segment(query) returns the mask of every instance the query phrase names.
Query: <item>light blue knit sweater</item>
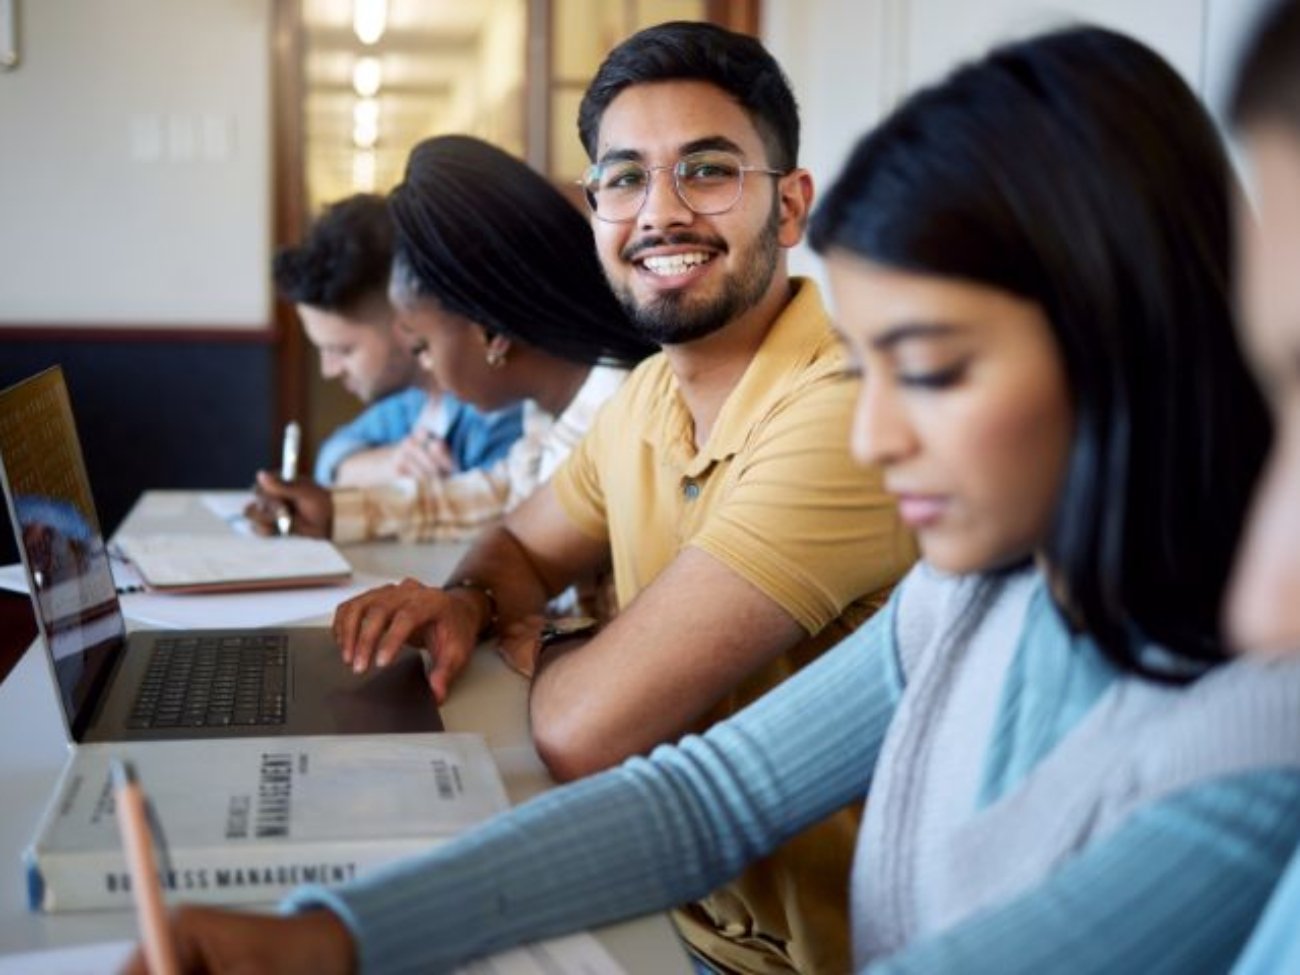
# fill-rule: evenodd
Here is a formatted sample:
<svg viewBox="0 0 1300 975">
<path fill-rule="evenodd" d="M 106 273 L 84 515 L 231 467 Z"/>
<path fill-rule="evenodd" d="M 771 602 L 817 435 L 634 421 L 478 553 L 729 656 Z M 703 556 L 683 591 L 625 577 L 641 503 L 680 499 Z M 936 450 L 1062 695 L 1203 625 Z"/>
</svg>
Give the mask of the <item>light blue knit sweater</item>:
<svg viewBox="0 0 1300 975">
<path fill-rule="evenodd" d="M 1232 663 L 1185 689 L 1157 688 L 1109 669 L 1089 641 L 1070 636 L 1035 578 L 1012 578 L 970 619 L 969 580 L 944 579 L 920 567 L 869 625 L 756 704 L 703 735 L 542 796 L 436 851 L 339 890 L 303 889 L 286 901 L 287 910 L 324 905 L 338 912 L 356 936 L 364 972 L 436 972 L 503 947 L 664 908 L 699 897 L 793 834 L 868 791 L 876 777 L 854 885 L 853 924 L 863 972 L 880 973 L 1223 972 L 1236 956 L 1300 836 L 1299 663 Z M 955 785 L 953 810 L 920 801 L 915 823 L 888 817 L 919 756 L 899 747 L 925 716 L 912 705 L 929 689 L 940 648 L 957 660 L 978 644 L 989 659 L 930 702 L 945 742 L 969 737 L 977 768 Z M 946 872 L 939 851 L 966 829 L 986 846 L 967 849 L 969 864 Z M 932 753 L 918 767 L 921 797 L 936 797 L 934 773 L 949 768 Z M 1027 818 L 995 817 L 997 829 L 980 832 L 983 816 L 1023 800 Z M 1056 806 L 1042 801 L 1041 790 L 1069 780 L 1076 767 L 1084 787 L 1067 789 Z M 891 855 L 876 878 L 872 849 Z"/>
</svg>

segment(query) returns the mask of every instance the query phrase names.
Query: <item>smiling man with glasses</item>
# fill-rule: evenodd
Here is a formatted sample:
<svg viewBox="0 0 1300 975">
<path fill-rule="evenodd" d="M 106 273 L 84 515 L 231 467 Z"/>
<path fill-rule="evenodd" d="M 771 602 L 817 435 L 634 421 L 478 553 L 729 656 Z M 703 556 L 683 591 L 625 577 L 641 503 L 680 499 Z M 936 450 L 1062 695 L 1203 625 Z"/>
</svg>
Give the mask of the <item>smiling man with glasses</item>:
<svg viewBox="0 0 1300 975">
<path fill-rule="evenodd" d="M 664 348 L 635 371 L 553 479 L 480 539 L 441 589 L 409 582 L 370 593 L 340 607 L 334 626 L 346 658 L 362 669 L 387 662 L 404 641 L 428 647 L 439 675 L 455 676 L 480 640 L 506 634 L 522 671 L 536 670 L 531 697 L 532 730 L 543 761 L 562 780 L 585 776 L 729 716 L 835 644 L 880 606 L 915 554 L 876 472 L 855 467 L 847 450 L 855 388 L 814 283 L 789 277 L 785 252 L 801 240 L 813 193 L 810 175 L 797 165 L 799 123 L 794 98 L 778 66 L 756 40 L 708 25 L 675 22 L 644 30 L 613 50 L 585 96 L 578 125 L 593 164 L 582 181 L 604 274 L 636 327 Z M 700 965 L 726 973 L 839 973 L 850 969 L 844 897 L 859 812 L 840 812 L 795 838 L 725 888 L 677 912 L 678 925 Z M 520 624 L 575 579 L 612 566 L 619 614 L 587 641 L 532 639 Z"/>
</svg>

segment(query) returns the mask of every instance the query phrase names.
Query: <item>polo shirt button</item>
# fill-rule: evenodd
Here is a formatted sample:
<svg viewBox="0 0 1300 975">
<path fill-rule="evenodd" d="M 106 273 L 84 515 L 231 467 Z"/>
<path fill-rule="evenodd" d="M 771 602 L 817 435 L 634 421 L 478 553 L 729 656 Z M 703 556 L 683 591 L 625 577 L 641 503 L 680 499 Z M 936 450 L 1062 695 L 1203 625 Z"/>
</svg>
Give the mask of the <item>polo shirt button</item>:
<svg viewBox="0 0 1300 975">
<path fill-rule="evenodd" d="M 692 501 L 698 498 L 700 491 L 700 486 L 696 481 L 687 479 L 683 485 L 683 494 L 687 501 Z"/>
</svg>

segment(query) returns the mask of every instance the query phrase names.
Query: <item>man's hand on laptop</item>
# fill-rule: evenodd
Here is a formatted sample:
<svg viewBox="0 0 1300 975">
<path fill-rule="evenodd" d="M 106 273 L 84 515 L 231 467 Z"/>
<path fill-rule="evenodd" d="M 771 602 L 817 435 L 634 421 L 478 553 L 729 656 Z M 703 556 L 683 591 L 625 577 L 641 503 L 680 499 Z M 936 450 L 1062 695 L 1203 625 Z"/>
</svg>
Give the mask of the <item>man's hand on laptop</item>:
<svg viewBox="0 0 1300 975">
<path fill-rule="evenodd" d="M 423 585 L 411 578 L 397 584 L 391 584 L 368 591 L 343 603 L 337 608 L 333 623 L 333 635 L 340 648 L 344 663 L 360 674 L 373 666 L 383 667 L 391 663 L 403 646 L 408 644 L 426 649 L 432 657 L 432 667 L 428 676 L 430 687 L 439 703 L 444 702 L 450 685 L 464 668 L 478 640 L 479 633 L 489 621 L 482 620 L 474 601 L 477 597 L 470 591 L 455 588 L 446 590 Z"/>
<path fill-rule="evenodd" d="M 336 915 L 326 909 L 314 910 L 287 917 L 276 917 L 190 907 L 183 907 L 171 914 L 170 925 L 180 973 L 303 973 L 307 975 L 351 975 L 357 968 L 356 949 L 348 929 Z M 123 975 L 147 975 L 148 970 L 143 951 L 138 947 L 123 969 Z"/>
<path fill-rule="evenodd" d="M 318 538 L 329 538 L 332 526 L 333 504 L 330 492 L 304 477 L 288 484 L 269 471 L 259 471 L 254 489 L 255 497 L 243 512 L 258 535 L 279 535 L 278 518 L 287 511 L 289 515 L 289 533 Z"/>
</svg>

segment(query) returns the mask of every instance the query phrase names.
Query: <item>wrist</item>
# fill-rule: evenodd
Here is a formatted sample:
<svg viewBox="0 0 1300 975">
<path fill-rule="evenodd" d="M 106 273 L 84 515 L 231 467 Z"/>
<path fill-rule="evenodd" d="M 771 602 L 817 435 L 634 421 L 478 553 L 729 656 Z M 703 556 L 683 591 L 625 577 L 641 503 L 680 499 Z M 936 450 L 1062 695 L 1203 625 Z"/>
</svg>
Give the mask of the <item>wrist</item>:
<svg viewBox="0 0 1300 975">
<path fill-rule="evenodd" d="M 359 970 L 357 945 L 350 929 L 338 914 L 326 907 L 317 907 L 294 916 L 303 923 L 307 938 L 304 946 L 310 953 L 312 970 L 319 972 L 336 972 L 340 975 L 351 975 Z"/>
<path fill-rule="evenodd" d="M 465 602 L 473 606 L 476 624 L 475 631 L 477 639 L 481 639 L 496 631 L 499 617 L 497 600 L 493 589 L 486 584 L 471 578 L 463 578 L 443 584 L 443 591 L 449 593 L 458 591 L 466 595 Z"/>
</svg>

